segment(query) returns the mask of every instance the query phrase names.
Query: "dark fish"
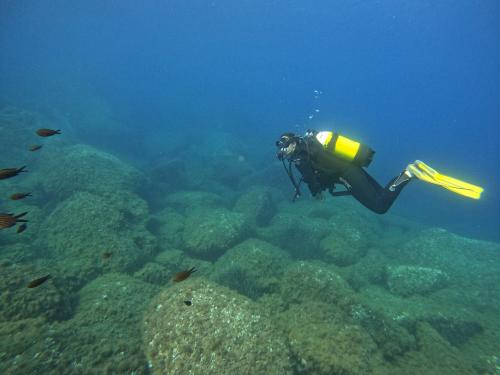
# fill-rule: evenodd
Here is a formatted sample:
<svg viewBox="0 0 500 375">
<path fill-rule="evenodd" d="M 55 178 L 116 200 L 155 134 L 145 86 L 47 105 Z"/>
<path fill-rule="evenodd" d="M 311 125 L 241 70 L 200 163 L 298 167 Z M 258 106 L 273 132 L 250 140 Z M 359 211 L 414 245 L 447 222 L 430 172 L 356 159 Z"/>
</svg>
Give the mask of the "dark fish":
<svg viewBox="0 0 500 375">
<path fill-rule="evenodd" d="M 19 225 L 17 229 L 16 233 L 18 233 L 18 234 L 23 232 L 23 231 L 27 229 L 27 225 L 28 224 L 24 223 L 20 225 Z"/>
<path fill-rule="evenodd" d="M 19 219 L 28 213 L 29 212 L 25 212 L 17 215 L 15 215 L 11 213 L 0 213 L 0 229 L 4 229 L 9 228 L 16 225 L 19 222 L 27 222 L 27 220 L 21 219 Z"/>
<path fill-rule="evenodd" d="M 10 196 L 11 201 L 12 200 L 20 200 L 31 196 L 31 193 L 15 193 Z"/>
<path fill-rule="evenodd" d="M 31 151 L 35 151 L 39 150 L 44 146 L 42 145 L 32 145 L 29 150 Z"/>
<path fill-rule="evenodd" d="M 106 252 L 102 254 L 102 259 L 105 260 L 111 258 L 111 256 L 114 254 L 111 252 Z"/>
<path fill-rule="evenodd" d="M 57 134 L 61 134 L 61 131 L 59 130 L 54 130 L 45 128 L 41 128 L 36 131 L 36 134 L 41 137 L 47 137 L 52 136 Z"/>
<path fill-rule="evenodd" d="M 185 300 L 184 303 L 186 306 L 191 306 L 192 305 L 192 301 L 190 300 Z"/>
<path fill-rule="evenodd" d="M 194 266 L 191 269 L 180 272 L 176 274 L 175 275 L 173 279 L 174 282 L 178 282 L 186 280 L 191 274 L 197 271 Z"/>
<path fill-rule="evenodd" d="M 50 278 L 50 274 L 47 275 L 33 280 L 26 286 L 29 288 L 35 288 L 39 286 L 45 282 Z"/>
<path fill-rule="evenodd" d="M 0 169 L 0 180 L 10 178 L 16 176 L 20 173 L 23 172 L 28 172 L 25 170 L 26 166 L 24 166 L 20 168 L 8 168 Z"/>
</svg>

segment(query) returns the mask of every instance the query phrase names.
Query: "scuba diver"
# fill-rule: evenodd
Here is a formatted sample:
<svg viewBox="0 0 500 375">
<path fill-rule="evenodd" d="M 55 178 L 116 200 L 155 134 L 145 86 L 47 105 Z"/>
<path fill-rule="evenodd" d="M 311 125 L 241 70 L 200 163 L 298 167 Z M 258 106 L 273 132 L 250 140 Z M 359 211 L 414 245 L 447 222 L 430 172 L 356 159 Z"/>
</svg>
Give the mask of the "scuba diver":
<svg viewBox="0 0 500 375">
<path fill-rule="evenodd" d="M 277 156 L 282 162 L 295 190 L 294 201 L 301 195 L 300 186 L 302 181 L 306 183 L 312 195 L 318 199 L 323 199 L 323 191 L 327 189 L 332 196 L 338 196 L 351 195 L 363 205 L 377 214 L 382 214 L 386 213 L 405 186 L 414 178 L 437 185 L 461 195 L 475 199 L 479 199 L 483 189 L 479 187 L 439 173 L 421 161 L 417 160 L 406 167 L 401 174 L 390 180 L 384 188 L 365 171 L 364 167 L 368 167 L 372 160 L 375 152 L 369 147 L 333 132 L 308 130 L 303 137 L 289 132 L 282 134 L 276 145 L 278 149 Z M 292 170 L 292 163 L 302 175 L 298 183 Z M 335 191 L 336 184 L 344 186 L 345 190 Z"/>
</svg>

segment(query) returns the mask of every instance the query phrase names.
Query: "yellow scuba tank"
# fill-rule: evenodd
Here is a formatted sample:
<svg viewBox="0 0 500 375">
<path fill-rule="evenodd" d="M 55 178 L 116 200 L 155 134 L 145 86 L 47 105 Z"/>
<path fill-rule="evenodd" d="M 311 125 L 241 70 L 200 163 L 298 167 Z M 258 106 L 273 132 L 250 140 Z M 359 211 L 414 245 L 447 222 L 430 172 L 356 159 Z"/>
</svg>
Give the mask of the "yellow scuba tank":
<svg viewBox="0 0 500 375">
<path fill-rule="evenodd" d="M 336 156 L 357 165 L 361 167 L 366 167 L 371 163 L 375 151 L 369 147 L 356 141 L 352 140 L 337 133 L 327 131 L 317 132 L 315 137 L 319 143 L 323 146 L 324 149 Z"/>
</svg>

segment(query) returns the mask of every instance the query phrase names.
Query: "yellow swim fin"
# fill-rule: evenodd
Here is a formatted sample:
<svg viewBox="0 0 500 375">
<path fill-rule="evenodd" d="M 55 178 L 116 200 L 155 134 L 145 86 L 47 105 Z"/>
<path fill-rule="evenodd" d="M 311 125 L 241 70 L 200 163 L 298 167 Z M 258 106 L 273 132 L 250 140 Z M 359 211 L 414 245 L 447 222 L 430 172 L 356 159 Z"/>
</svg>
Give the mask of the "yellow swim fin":
<svg viewBox="0 0 500 375">
<path fill-rule="evenodd" d="M 484 189 L 480 187 L 442 174 L 433 169 L 423 162 L 417 159 L 414 163 L 408 165 L 407 169 L 411 175 L 423 181 L 441 186 L 442 187 L 455 193 L 474 199 L 479 199 Z"/>
</svg>

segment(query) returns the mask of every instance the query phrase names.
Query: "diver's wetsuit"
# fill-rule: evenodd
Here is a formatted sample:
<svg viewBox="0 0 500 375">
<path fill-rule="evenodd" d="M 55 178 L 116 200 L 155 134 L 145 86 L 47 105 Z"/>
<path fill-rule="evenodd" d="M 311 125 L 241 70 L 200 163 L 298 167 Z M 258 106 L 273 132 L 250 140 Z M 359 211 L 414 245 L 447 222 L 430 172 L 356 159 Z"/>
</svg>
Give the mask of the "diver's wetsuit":
<svg viewBox="0 0 500 375">
<path fill-rule="evenodd" d="M 361 167 L 344 160 L 324 150 L 322 145 L 317 141 L 315 137 L 306 137 L 301 145 L 294 162 L 297 168 L 302 175 L 302 179 L 308 186 L 311 193 L 315 196 L 324 190 L 328 189 L 332 195 L 351 195 L 367 208 L 376 213 L 381 214 L 385 213 L 391 206 L 403 188 L 409 181 L 402 182 L 392 191 L 388 189 L 397 177 L 391 180 L 384 188 Z M 335 184 L 343 184 L 346 188 L 348 192 L 334 192 Z"/>
</svg>

